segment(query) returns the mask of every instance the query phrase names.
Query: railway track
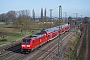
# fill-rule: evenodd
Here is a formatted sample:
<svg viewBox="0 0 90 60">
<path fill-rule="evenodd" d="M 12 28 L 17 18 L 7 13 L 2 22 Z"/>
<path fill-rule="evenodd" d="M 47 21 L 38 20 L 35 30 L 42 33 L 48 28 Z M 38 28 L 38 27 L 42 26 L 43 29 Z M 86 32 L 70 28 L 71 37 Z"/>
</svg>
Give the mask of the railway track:
<svg viewBox="0 0 90 60">
<path fill-rule="evenodd" d="M 85 24 L 84 27 L 85 27 L 82 35 L 81 34 L 80 42 L 79 42 L 77 47 L 77 51 L 76 56 L 77 54 L 77 60 L 83 59 L 84 60 L 88 60 L 88 54 L 89 50 L 88 37 L 88 24 Z M 83 48 L 82 49 L 82 47 L 83 47 Z"/>
<path fill-rule="evenodd" d="M 78 57 L 80 53 L 80 51 L 84 38 L 85 32 L 81 35 L 80 41 L 77 47 L 77 52 L 76 56 Z M 85 27 L 84 30 L 85 31 Z"/>
<path fill-rule="evenodd" d="M 6 48 L 2 55 L 0 55 L 0 60 L 4 60 L 8 58 L 8 57 L 13 55 L 14 54 L 16 53 L 14 52 L 19 52 L 20 48 L 19 49 L 20 45 L 19 47 L 20 44 L 13 47 L 9 47 L 7 50 Z"/>
<path fill-rule="evenodd" d="M 44 46 L 43 47 L 47 46 L 47 48 L 44 48 L 44 49 L 40 49 L 42 51 L 36 54 L 36 55 L 34 55 L 32 54 L 33 57 L 32 58 L 30 57 L 31 55 L 29 57 L 26 57 L 26 59 L 23 59 L 23 60 L 44 60 L 45 57 L 49 56 L 49 54 L 53 53 L 52 54 L 55 54 L 53 51 L 54 50 L 57 48 L 58 38 L 54 40 L 54 42 L 52 44 L 49 43 L 50 45 L 47 44 L 47 45 Z M 63 35 L 63 43 L 65 39 L 64 37 L 69 33 L 69 35 L 67 37 L 70 35 L 74 36 L 71 34 L 69 32 L 67 33 L 65 35 Z M 66 42 L 64 43 L 64 46 L 65 46 Z M 67 38 L 66 38 L 67 39 Z M 67 40 L 68 41 L 68 40 Z M 54 46 L 54 47 L 53 47 Z M 52 48 L 53 47 L 53 48 Z"/>
<path fill-rule="evenodd" d="M 38 60 L 49 60 L 50 58 L 51 56 L 51 58 L 55 55 L 59 53 L 57 53 L 58 51 L 58 42 L 57 44 L 52 47 L 52 48 L 47 51 L 49 52 L 44 53 L 42 56 L 37 59 Z M 67 36 L 62 39 L 63 42 L 62 42 L 62 49 L 64 47 L 66 43 L 63 43 L 65 42 L 67 41 L 65 40 L 69 41 L 66 39 L 71 39 L 69 38 L 73 35 L 72 31 L 71 33 L 67 35 Z"/>
<path fill-rule="evenodd" d="M 88 60 L 88 49 L 89 51 L 88 45 L 89 47 L 88 40 L 88 25 L 86 25 L 86 47 L 84 56 L 84 60 Z"/>
<path fill-rule="evenodd" d="M 56 48 L 53 48 L 51 49 L 50 52 L 48 50 L 53 46 L 57 47 L 57 42 L 58 42 L 58 39 L 57 38 L 55 40 L 52 40 L 52 42 L 49 42 L 43 45 L 42 47 L 36 49 L 29 54 L 22 54 L 20 53 L 20 45 L 16 47 L 13 48 L 11 48 L 11 50 L 7 50 L 7 52 L 1 55 L 0 55 L 0 60 L 35 60 L 36 59 L 37 60 L 37 58 L 40 58 L 41 55 L 48 51 L 47 55 L 48 54 L 47 56 L 46 56 L 46 54 L 45 54 L 45 57 L 49 56 L 50 52 L 53 52 L 54 49 L 56 49 Z M 69 32 L 65 33 L 65 35 L 62 36 L 65 37 Z M 52 50 L 53 49 L 53 50 Z M 52 50 L 52 51 L 51 50 Z"/>
</svg>

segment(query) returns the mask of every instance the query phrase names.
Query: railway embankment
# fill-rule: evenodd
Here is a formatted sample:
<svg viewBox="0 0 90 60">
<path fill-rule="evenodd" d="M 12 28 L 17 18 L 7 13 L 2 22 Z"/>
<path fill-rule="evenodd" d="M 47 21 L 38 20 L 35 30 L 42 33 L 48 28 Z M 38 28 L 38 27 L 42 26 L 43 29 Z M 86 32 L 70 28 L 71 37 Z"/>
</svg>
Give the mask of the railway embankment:
<svg viewBox="0 0 90 60">
<path fill-rule="evenodd" d="M 87 36 L 89 36 L 85 33 L 88 33 L 86 27 L 86 25 L 83 26 L 84 28 L 81 32 L 80 29 L 77 35 L 78 36 L 73 36 L 69 42 L 68 41 L 67 46 L 64 47 L 66 51 L 65 50 L 64 57 L 65 59 L 74 60 L 86 60 L 84 59 L 90 60 L 86 58 L 89 58 L 86 56 L 89 56 L 90 58 L 88 51 L 89 51 L 87 45 L 88 47 L 88 41 Z M 90 41 L 89 40 L 89 42 L 90 42 Z M 90 45 L 89 44 L 89 46 L 90 46 Z M 89 49 L 90 49 L 90 48 L 89 47 Z"/>
<path fill-rule="evenodd" d="M 66 59 L 71 60 L 77 59 L 76 58 L 76 48 L 79 41 L 80 37 L 75 35 L 73 35 L 67 43 L 65 47 L 63 49 L 63 53 L 64 51 L 63 56 L 64 57 L 63 60 L 68 60 Z M 79 34 L 81 33 L 79 29 L 78 31 L 78 35 L 81 35 Z"/>
<path fill-rule="evenodd" d="M 86 28 L 84 28 L 82 32 L 80 37 L 80 41 L 78 43 L 76 50 L 76 55 L 77 59 L 75 60 L 79 60 L 82 59 L 80 60 L 84 59 L 84 53 L 86 45 L 86 43 L 85 32 Z"/>
<path fill-rule="evenodd" d="M 89 45 L 88 48 L 89 46 L 88 50 L 89 48 L 88 53 L 88 60 L 90 60 L 90 26 L 89 28 L 90 24 L 89 23 L 88 28 L 88 41 Z"/>
<path fill-rule="evenodd" d="M 83 31 L 81 36 L 80 39 L 79 43 L 78 43 L 77 47 L 76 58 L 77 56 L 76 60 L 89 60 L 89 53 L 90 55 L 89 51 L 90 47 L 89 49 L 89 43 L 88 39 L 89 41 L 88 35 L 89 37 L 88 28 L 88 24 L 85 24 L 84 27 L 84 31 Z"/>
</svg>

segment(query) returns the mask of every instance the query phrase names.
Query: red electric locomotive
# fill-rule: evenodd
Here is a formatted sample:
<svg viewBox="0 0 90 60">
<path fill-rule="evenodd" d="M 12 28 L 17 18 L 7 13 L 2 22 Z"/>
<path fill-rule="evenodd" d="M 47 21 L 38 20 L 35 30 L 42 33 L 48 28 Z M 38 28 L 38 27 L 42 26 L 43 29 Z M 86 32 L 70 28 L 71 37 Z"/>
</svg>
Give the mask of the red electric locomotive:
<svg viewBox="0 0 90 60">
<path fill-rule="evenodd" d="M 55 27 L 44 30 L 37 34 L 23 38 L 22 40 L 21 47 L 21 52 L 26 51 L 31 51 L 36 48 L 40 46 L 50 40 L 52 40 L 58 36 L 59 34 L 58 30 L 59 32 L 59 26 L 58 26 L 56 27 Z M 70 29 L 70 25 L 69 24 L 66 24 L 62 25 L 62 33 L 63 33 L 68 30 Z"/>
</svg>

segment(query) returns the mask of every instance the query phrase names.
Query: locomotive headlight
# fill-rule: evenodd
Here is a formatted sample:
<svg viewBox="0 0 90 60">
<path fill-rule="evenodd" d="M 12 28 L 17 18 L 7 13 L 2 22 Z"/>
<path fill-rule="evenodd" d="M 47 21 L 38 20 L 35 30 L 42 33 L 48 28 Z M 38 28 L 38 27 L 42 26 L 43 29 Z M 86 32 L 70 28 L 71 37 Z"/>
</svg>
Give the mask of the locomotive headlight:
<svg viewBox="0 0 90 60">
<path fill-rule="evenodd" d="M 25 45 L 22 45 L 22 47 L 25 47 Z"/>
<path fill-rule="evenodd" d="M 27 47 L 30 47 L 30 45 L 27 45 Z"/>
</svg>

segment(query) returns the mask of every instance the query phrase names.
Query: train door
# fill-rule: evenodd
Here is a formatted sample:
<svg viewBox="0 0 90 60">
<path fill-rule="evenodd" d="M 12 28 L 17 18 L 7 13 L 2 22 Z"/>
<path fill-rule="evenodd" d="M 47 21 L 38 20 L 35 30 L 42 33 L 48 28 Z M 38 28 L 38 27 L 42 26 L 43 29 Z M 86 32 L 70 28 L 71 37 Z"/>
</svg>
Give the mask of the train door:
<svg viewBox="0 0 90 60">
<path fill-rule="evenodd" d="M 52 39 L 52 33 L 49 33 L 48 36 L 48 40 Z"/>
</svg>

